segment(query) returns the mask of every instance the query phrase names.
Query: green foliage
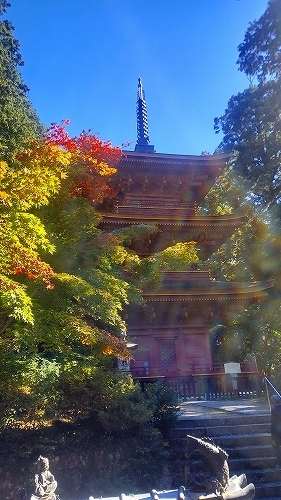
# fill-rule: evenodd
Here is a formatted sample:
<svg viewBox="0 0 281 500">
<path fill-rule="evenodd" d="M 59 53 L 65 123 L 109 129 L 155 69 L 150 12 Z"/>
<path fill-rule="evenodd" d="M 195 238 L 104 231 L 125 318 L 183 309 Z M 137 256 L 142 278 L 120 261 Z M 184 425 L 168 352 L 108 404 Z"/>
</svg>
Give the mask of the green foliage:
<svg viewBox="0 0 281 500">
<path fill-rule="evenodd" d="M 153 383 L 151 384 L 146 384 L 144 389 L 144 393 L 145 397 L 153 411 L 153 421 L 152 419 L 153 426 L 157 428 L 161 433 L 166 440 L 169 437 L 171 430 L 176 423 L 178 416 L 178 397 L 176 393 L 171 389 L 167 387 L 160 383 Z"/>
<path fill-rule="evenodd" d="M 136 427 L 140 427 L 149 423 L 153 416 L 154 408 L 149 405 L 146 401 L 139 385 L 134 383 L 130 376 L 115 374 L 109 384 L 100 388 L 99 398 L 100 404 L 95 407 L 95 412 L 103 430 L 109 432 L 126 432 L 126 434 Z"/>
<path fill-rule="evenodd" d="M 209 260 L 209 264 L 212 276 L 219 280 L 237 282 L 237 288 L 242 283 L 271 280 L 273 276 L 277 277 L 279 273 L 279 262 L 275 255 L 279 255 L 281 239 L 277 232 L 269 222 L 268 214 L 257 211 L 254 205 L 245 199 L 243 185 L 239 188 L 238 182 L 231 182 L 236 170 L 230 169 L 208 194 L 201 210 L 202 213 L 213 213 L 217 205 L 227 213 L 232 210 L 237 212 L 240 206 L 243 213 L 247 208 L 248 222 L 239 228 L 235 232 L 218 250 Z M 212 344 L 212 355 L 215 362 L 223 362 L 229 358 L 231 352 L 231 359 L 239 361 L 249 359 L 254 353 L 258 362 L 258 367 L 272 374 L 281 354 L 278 345 L 279 320 L 278 305 L 280 301 L 278 292 L 279 284 L 275 278 L 275 288 L 270 292 L 268 297 L 259 303 L 251 304 L 237 315 L 225 318 L 223 324 L 213 326 Z M 276 344 L 276 349 L 274 357 L 269 347 L 265 348 L 262 338 L 266 335 L 268 340 L 270 331 L 272 336 L 268 343 Z"/>
<path fill-rule="evenodd" d="M 281 46 L 281 4 L 280 0 L 269 0 L 268 5 L 266 10 L 259 20 L 250 23 L 245 35 L 243 42 L 238 46 L 239 54 L 238 62 L 240 71 L 244 71 L 247 76 L 252 77 L 256 76 L 261 83 L 268 77 L 277 78 L 281 76 L 281 60 L 280 56 Z"/>
<path fill-rule="evenodd" d="M 256 87 L 252 85 L 243 92 L 231 97 L 224 115 L 215 119 L 215 131 L 223 130 L 224 136 L 220 146 L 225 151 L 235 150 L 236 154 L 237 173 L 246 181 L 246 188 L 249 195 L 253 196 L 254 202 L 266 208 L 279 202 L 280 184 L 279 180 L 281 125 L 281 95 L 280 88 L 281 66 L 280 54 L 281 46 L 281 0 L 270 0 L 266 10 L 259 20 L 252 22 L 246 32 L 244 40 L 239 46 L 239 69 L 245 72 L 248 77 L 257 77 L 259 83 Z"/>
<path fill-rule="evenodd" d="M 27 350 L 21 346 L 21 351 L 16 338 L 11 338 L 5 334 L 1 337 L 0 344 L 0 351 L 1 363 L 0 372 L 1 386 L 0 391 L 1 405 L 0 416 L 1 428 L 22 426 L 29 427 L 35 427 L 43 425 L 56 417 L 56 408 L 59 398 L 59 393 L 57 388 L 59 371 L 59 367 L 57 363 L 35 355 L 30 356 Z"/>
<path fill-rule="evenodd" d="M 20 285 L 15 282 L 4 275 L 0 275 L 0 308 L 1 312 L 0 319 L 0 332 L 2 333 L 8 326 L 12 320 L 12 318 L 28 323 L 32 323 L 34 319 L 32 308 L 32 301 L 30 297 L 26 292 L 26 287 Z"/>
<path fill-rule="evenodd" d="M 201 215 L 224 215 L 236 213 L 243 213 L 252 208 L 252 204 L 247 199 L 247 194 L 245 186 L 239 182 L 236 171 L 235 157 L 232 157 L 229 168 L 228 168 L 212 187 L 205 197 L 202 204 L 198 208 L 197 213 Z"/>
<path fill-rule="evenodd" d="M 234 151 L 231 174 L 237 179 L 236 186 L 241 187 L 237 205 L 248 209 L 249 221 L 244 230 L 238 230 L 226 244 L 219 249 L 217 263 L 212 262 L 214 275 L 218 278 L 222 276 L 234 280 L 262 280 L 275 277 L 275 285 L 264 302 L 250 306 L 234 318 L 229 319 L 218 329 L 224 333 L 218 336 L 224 340 L 215 347 L 222 358 L 230 351 L 236 359 L 242 359 L 255 353 L 260 368 L 271 374 L 280 366 L 281 355 L 279 338 L 281 329 L 279 320 L 280 300 L 280 266 L 278 257 L 280 252 L 280 152 L 281 130 L 281 94 L 280 90 L 281 64 L 280 56 L 281 42 L 281 0 L 270 0 L 266 10 L 260 19 L 251 23 L 245 34 L 244 41 L 239 46 L 238 66 L 252 81 L 257 80 L 257 84 L 230 98 L 224 115 L 215 119 L 215 132 L 221 131 L 225 134 L 218 149 L 225 151 Z M 222 196 L 224 207 L 230 198 L 233 206 L 233 198 L 227 190 L 227 198 Z M 221 189 L 216 195 L 217 199 L 223 194 Z M 275 351 L 271 348 L 275 345 Z"/>
<path fill-rule="evenodd" d="M 223 116 L 215 119 L 215 131 L 223 130 L 224 136 L 220 146 L 225 152 L 234 150 L 236 154 L 235 158 L 236 174 L 242 177 L 245 188 L 256 203 L 266 208 L 280 201 L 280 182 L 279 178 L 280 158 L 281 123 L 281 99 L 280 84 L 276 82 L 269 82 L 255 87 L 251 87 L 231 98 Z"/>
<path fill-rule="evenodd" d="M 124 228 L 113 230 L 112 234 L 117 236 L 124 246 L 125 245 L 130 246 L 132 242 L 136 240 L 149 238 L 150 236 L 159 232 L 158 226 L 151 224 L 132 224 L 131 226 Z"/>
<path fill-rule="evenodd" d="M 259 370 L 264 372 L 267 376 L 272 377 L 277 379 L 280 372 L 281 362 L 281 343 L 280 304 L 280 299 L 271 294 L 263 302 L 250 305 L 233 318 L 227 318 L 223 325 L 216 325 L 213 330 L 213 349 L 214 359 L 218 362 L 222 362 L 228 359 L 231 351 L 231 359 L 238 362 L 242 359 L 245 360 L 250 359 L 255 356 Z"/>
<path fill-rule="evenodd" d="M 195 242 L 186 242 L 184 243 L 178 243 L 166 249 L 150 258 L 150 260 L 155 266 L 156 271 L 159 273 L 160 270 L 165 271 L 176 271 L 185 270 L 191 263 L 195 263 L 199 261 L 196 250 Z"/>
<path fill-rule="evenodd" d="M 9 21 L 3 20 L 0 23 L 0 155 L 6 159 L 13 159 L 16 153 L 27 144 L 29 140 L 34 139 L 43 133 L 43 127 L 40 125 L 39 120 L 27 97 L 28 88 L 24 83 L 18 70 L 18 67 L 23 65 L 23 61 L 19 49 L 19 43 L 14 37 L 13 33 L 14 29 L 12 25 Z M 9 5 L 9 3 L 2 0 L 0 7 L 0 15 L 4 13 Z"/>
<path fill-rule="evenodd" d="M 6 13 L 7 8 L 11 6 L 9 2 L 6 0 L 0 0 L 0 15 L 2 15 L 5 11 Z"/>
<path fill-rule="evenodd" d="M 196 242 L 187 242 L 185 243 L 179 243 L 167 248 L 161 252 L 153 254 L 151 257 L 144 258 L 139 265 L 139 271 L 143 278 L 143 286 L 149 286 L 152 284 L 159 284 L 161 281 L 162 273 L 166 271 L 185 271 L 191 264 L 199 261 L 196 248 Z"/>
<path fill-rule="evenodd" d="M 43 133 L 43 128 L 27 97 L 27 88 L 22 79 L 18 69 L 23 63 L 19 50 L 19 42 L 14 39 L 13 32 L 14 28 L 9 21 L 1 20 L 0 25 L 0 180 L 1 184 L 0 193 L 1 206 L 0 215 L 1 232 L 0 237 L 0 279 L 1 283 L 0 302 L 0 332 L 4 331 L 14 318 L 26 322 L 32 322 L 34 318 L 31 306 L 31 299 L 24 284 L 16 279 L 14 272 L 20 268 L 37 275 L 41 273 L 41 278 L 48 280 L 50 268 L 38 259 L 38 251 L 52 251 L 53 248 L 48 239 L 41 223 L 34 215 L 25 213 L 26 209 L 24 205 L 30 201 L 30 178 L 27 171 L 18 173 L 19 164 L 16 159 L 18 152 L 34 139 Z M 1 0 L 0 7 L 0 15 L 4 14 L 10 5 L 6 0 Z M 37 191 L 36 197 L 40 196 L 39 191 L 33 184 L 33 192 Z"/>
</svg>

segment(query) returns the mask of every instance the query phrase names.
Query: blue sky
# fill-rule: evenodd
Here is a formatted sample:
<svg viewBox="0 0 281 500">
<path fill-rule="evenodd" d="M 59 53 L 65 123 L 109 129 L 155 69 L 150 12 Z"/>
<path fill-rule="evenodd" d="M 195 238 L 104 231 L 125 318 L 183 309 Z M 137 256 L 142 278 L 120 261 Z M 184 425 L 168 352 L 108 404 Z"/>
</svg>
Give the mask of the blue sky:
<svg viewBox="0 0 281 500">
<path fill-rule="evenodd" d="M 68 131 L 73 135 L 88 129 L 117 146 L 127 142 L 132 143 L 130 149 L 134 148 L 136 137 L 136 125 L 135 108 L 138 76 L 142 78 L 147 104 L 150 140 L 158 153 L 199 154 L 204 150 L 213 153 L 221 138 L 213 132 L 213 118 L 222 115 L 231 96 L 245 89 L 249 84 L 247 78 L 239 72 L 236 62 L 238 54 L 237 47 L 243 40 L 248 25 L 263 14 L 267 6 L 267 0 L 21 0 L 10 0 L 11 5 L 5 17 L 11 20 L 15 27 L 15 36 L 20 42 L 22 55 L 25 62 L 22 72 L 24 80 L 30 89 L 29 96 L 42 122 L 46 125 L 66 119 L 72 120 Z"/>
</svg>

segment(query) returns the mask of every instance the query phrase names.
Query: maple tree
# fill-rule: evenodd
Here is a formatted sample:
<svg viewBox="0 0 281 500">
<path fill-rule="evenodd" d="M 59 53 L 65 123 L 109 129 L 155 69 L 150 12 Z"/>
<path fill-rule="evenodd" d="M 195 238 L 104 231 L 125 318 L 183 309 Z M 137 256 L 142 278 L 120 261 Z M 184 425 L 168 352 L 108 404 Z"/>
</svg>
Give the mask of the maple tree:
<svg viewBox="0 0 281 500">
<path fill-rule="evenodd" d="M 59 192 L 65 191 L 65 196 L 91 198 L 92 202 L 99 200 L 107 193 L 106 177 L 116 170 L 106 165 L 106 160 L 111 159 L 115 162 L 120 156 L 120 151 L 103 142 L 94 136 L 83 132 L 79 137 L 71 139 L 65 130 L 65 125 L 52 125 L 44 138 L 32 141 L 27 149 L 17 154 L 14 160 L 0 162 L 0 179 L 1 183 L 0 200 L 1 204 L 0 221 L 1 228 L 0 245 L 1 264 L 0 269 L 5 276 L 14 275 L 26 275 L 31 279 L 41 278 L 50 288 L 53 274 L 51 267 L 40 259 L 38 251 L 53 252 L 55 247 L 49 240 L 44 227 L 39 218 L 29 211 L 47 204 L 53 196 Z M 21 317 L 30 317 L 30 311 Z M 15 283 L 14 292 L 19 289 Z M 83 188 L 87 181 L 87 191 Z"/>
<path fill-rule="evenodd" d="M 125 340 L 126 325 L 121 317 L 122 308 L 131 300 L 141 301 L 140 285 L 156 280 L 164 269 L 184 267 L 197 259 L 193 244 L 180 244 L 150 258 L 141 260 L 128 248 L 131 239 L 149 235 L 159 229 L 144 225 L 108 233 L 99 229 L 100 216 L 95 209 L 96 204 L 113 195 L 106 182 L 115 171 L 122 152 L 118 149 L 85 131 L 73 139 L 66 131 L 67 121 L 60 125 L 52 124 L 44 137 L 32 141 L 10 161 L 1 163 L 1 198 L 0 224 L 3 229 L 0 239 L 2 289 L 0 293 L 1 315 L 1 329 L 0 348 L 2 389 L 6 394 L 9 408 L 17 406 L 18 397 L 22 403 L 23 394 L 29 408 L 28 414 L 51 411 L 48 399 L 42 397 L 40 387 L 46 388 L 46 384 L 54 384 L 53 417 L 61 415 L 62 407 L 58 408 L 60 381 L 64 380 L 64 388 L 68 385 L 75 372 L 79 372 L 78 379 L 86 381 L 96 373 L 97 367 L 113 367 L 117 356 L 130 357 Z M 7 377 L 7 367 L 13 371 L 10 361 L 14 357 L 13 381 L 17 380 L 16 388 L 10 385 L 11 376 Z M 3 405 L 4 415 L 9 410 Z M 19 375 L 18 364 L 22 367 Z M 7 345 L 9 356 L 7 360 Z"/>
<path fill-rule="evenodd" d="M 7 174 L 2 199 L 6 217 L 11 218 L 16 214 L 21 226 L 26 216 L 32 228 L 26 225 L 21 241 L 22 247 L 15 260 L 9 252 L 10 244 L 6 248 L 6 276 L 19 287 L 27 303 L 31 317 L 17 317 L 10 304 L 9 316 L 25 321 L 5 322 L 2 329 L 4 334 L 0 342 L 0 355 L 4 372 L 2 390 L 11 395 L 9 407 L 17 406 L 16 402 L 24 397 L 27 402 L 29 420 L 33 411 L 38 413 L 48 411 L 54 418 L 62 415 L 63 407 L 58 407 L 60 385 L 63 381 L 63 388 L 68 387 L 74 374 L 87 385 L 89 380 L 96 374 L 97 366 L 112 368 L 116 362 L 116 356 L 130 357 L 125 340 L 126 326 L 120 315 L 125 304 L 133 300 L 141 302 L 140 285 L 159 279 L 162 270 L 183 268 L 197 260 L 194 244 L 178 244 L 150 258 L 142 260 L 127 247 L 131 239 L 149 235 L 158 228 L 142 225 L 107 233 L 99 229 L 100 216 L 93 207 L 102 197 L 112 195 L 105 180 L 115 171 L 115 167 L 109 167 L 107 162 L 114 164 L 120 159 L 121 151 L 85 132 L 75 139 L 68 137 L 64 124 L 51 126 L 45 138 L 33 141 L 30 147 L 18 155 L 16 160 L 21 167 Z M 9 380 L 4 367 L 11 366 L 6 356 L 9 344 L 9 360 L 13 354 L 22 368 L 19 375 L 14 374 L 18 389 L 9 390 L 4 380 Z M 41 386 L 45 390 L 48 379 L 53 389 L 53 406 L 46 397 L 42 399 Z M 36 262 L 24 258 L 24 252 L 33 250 Z M 72 418 L 80 411 L 78 406 L 73 405 Z M 87 190 L 82 189 L 87 178 Z M 42 235 L 39 239 L 34 236 L 38 233 Z M 88 409 L 92 405 L 88 399 Z M 27 239 L 32 235 L 31 242 Z"/>
</svg>

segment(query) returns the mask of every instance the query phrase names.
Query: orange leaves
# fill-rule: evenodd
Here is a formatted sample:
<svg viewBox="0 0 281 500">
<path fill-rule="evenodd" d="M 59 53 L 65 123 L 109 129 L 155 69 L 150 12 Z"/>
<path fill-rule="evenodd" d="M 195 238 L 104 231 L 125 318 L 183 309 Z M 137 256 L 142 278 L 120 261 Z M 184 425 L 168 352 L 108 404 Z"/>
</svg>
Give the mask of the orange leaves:
<svg viewBox="0 0 281 500">
<path fill-rule="evenodd" d="M 111 142 L 105 142 L 89 132 L 83 132 L 77 137 L 71 138 L 65 130 L 65 126 L 69 124 L 69 121 L 64 121 L 62 125 L 52 124 L 48 131 L 45 141 L 48 147 L 53 146 L 59 147 L 64 154 L 68 154 L 69 164 L 67 171 L 67 175 L 70 180 L 70 195 L 73 197 L 82 197 L 94 203 L 100 202 L 105 197 L 110 197 L 112 193 L 111 189 L 107 186 L 106 181 L 108 177 L 116 172 L 116 168 L 111 166 L 118 163 L 122 154 L 121 150 L 112 146 Z"/>
<path fill-rule="evenodd" d="M 112 193 L 106 182 L 107 178 L 117 170 L 109 165 L 115 165 L 121 157 L 121 150 L 112 146 L 110 142 L 103 142 L 97 137 L 89 133 L 83 132 L 77 137 L 71 138 L 64 128 L 70 123 L 66 120 L 60 125 L 52 124 L 44 138 L 31 141 L 28 148 L 17 155 L 16 161 L 9 164 L 0 160 L 0 205 L 5 209 L 0 215 L 1 232 L 0 237 L 0 254 L 1 258 L 0 269 L 7 274 L 11 273 L 18 276 L 24 274 L 30 279 L 41 278 L 50 289 L 52 286 L 50 281 L 53 274 L 51 267 L 42 261 L 38 255 L 40 249 L 52 253 L 54 249 L 50 242 L 43 225 L 40 220 L 28 213 L 31 208 L 49 204 L 51 198 L 55 195 L 62 198 L 81 197 L 86 199 L 91 203 L 100 202 L 105 196 L 109 197 Z"/>
<path fill-rule="evenodd" d="M 127 360 L 129 360 L 131 357 L 130 353 L 125 341 L 111 334 L 107 331 L 101 329 L 99 336 L 101 341 L 103 345 L 102 352 L 105 356 L 109 356 L 113 355 L 121 358 Z"/>
<path fill-rule="evenodd" d="M 25 274 L 24 270 L 21 268 L 17 267 L 14 271 L 14 274 L 19 275 Z"/>
<path fill-rule="evenodd" d="M 9 274 L 11 273 L 17 275 L 25 275 L 31 280 L 39 278 L 44 282 L 48 289 L 52 289 L 53 287 L 51 280 L 54 275 L 52 268 L 38 257 L 34 255 L 30 254 L 22 249 L 18 254 L 10 253 L 11 258 L 9 264 L 10 265 L 5 266 L 4 271 Z"/>
<path fill-rule="evenodd" d="M 111 192 L 106 183 L 107 178 L 116 172 L 116 168 L 112 166 L 117 164 L 121 157 L 121 150 L 112 146 L 110 142 L 105 142 L 90 133 L 82 132 L 79 136 L 71 138 L 65 128 L 70 122 L 66 120 L 60 125 L 52 124 L 49 128 L 45 137 L 31 142 L 29 148 L 17 155 L 16 159 L 20 164 L 20 169 L 10 170 L 10 182 L 4 181 L 4 189 L 0 196 L 5 204 L 9 205 L 17 201 L 22 209 L 27 209 L 34 205 L 39 206 L 48 203 L 49 198 L 60 191 L 64 180 L 68 179 L 66 186 L 67 190 L 65 195 L 75 197 L 79 196 L 95 203 L 100 202 L 105 197 L 109 197 Z M 2 170 L 5 169 L 5 165 L 0 164 L 0 179 Z"/>
<path fill-rule="evenodd" d="M 114 351 L 113 350 L 113 349 L 108 346 L 105 346 L 102 350 L 103 354 L 106 355 L 112 355 Z"/>
<path fill-rule="evenodd" d="M 90 161 L 94 164 L 98 163 L 115 164 L 120 160 L 122 152 L 119 148 L 113 147 L 109 141 L 103 141 L 96 136 L 88 132 L 83 131 L 78 137 L 71 138 L 64 128 L 70 123 L 69 120 L 64 120 L 61 125 L 55 124 L 51 124 L 47 132 L 46 143 L 57 145 L 69 152 L 78 154 L 82 159 Z"/>
</svg>

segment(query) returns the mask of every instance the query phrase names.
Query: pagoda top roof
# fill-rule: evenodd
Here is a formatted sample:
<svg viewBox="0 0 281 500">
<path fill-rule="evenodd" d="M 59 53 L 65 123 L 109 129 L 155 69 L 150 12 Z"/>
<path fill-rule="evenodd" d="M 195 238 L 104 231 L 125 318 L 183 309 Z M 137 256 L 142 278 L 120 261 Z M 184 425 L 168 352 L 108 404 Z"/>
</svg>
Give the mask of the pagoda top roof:
<svg viewBox="0 0 281 500">
<path fill-rule="evenodd" d="M 128 162 L 137 162 L 141 164 L 151 163 L 156 164 L 184 165 L 205 166 L 226 165 L 230 159 L 232 153 L 226 153 L 211 155 L 184 155 L 174 154 L 160 153 L 150 152 L 128 151 L 124 151 L 120 163 L 124 164 Z"/>
</svg>

